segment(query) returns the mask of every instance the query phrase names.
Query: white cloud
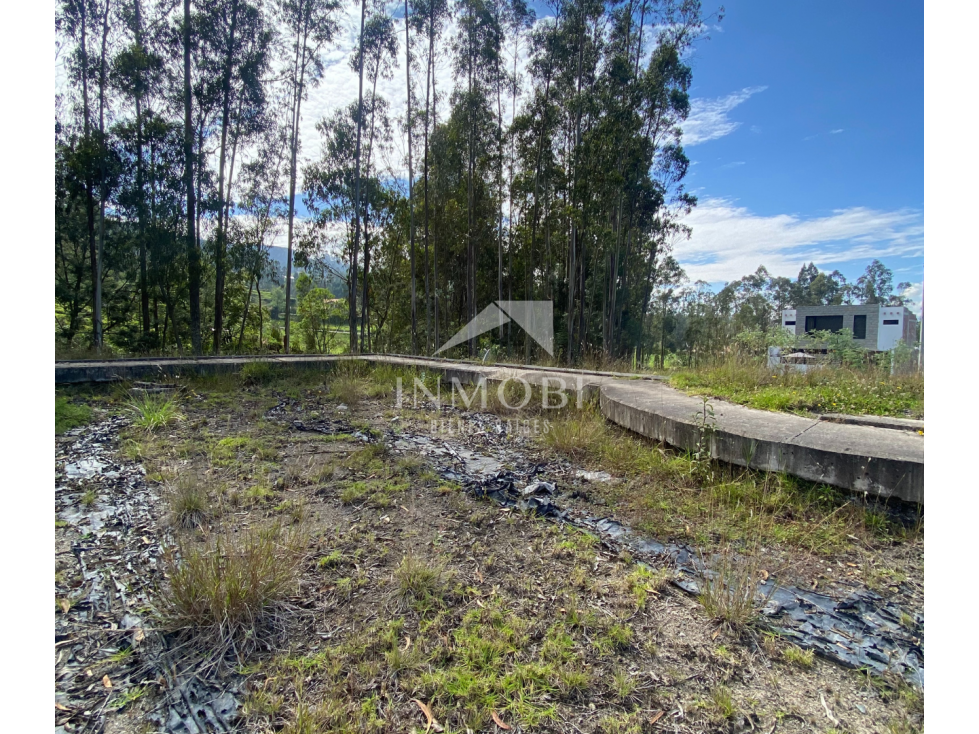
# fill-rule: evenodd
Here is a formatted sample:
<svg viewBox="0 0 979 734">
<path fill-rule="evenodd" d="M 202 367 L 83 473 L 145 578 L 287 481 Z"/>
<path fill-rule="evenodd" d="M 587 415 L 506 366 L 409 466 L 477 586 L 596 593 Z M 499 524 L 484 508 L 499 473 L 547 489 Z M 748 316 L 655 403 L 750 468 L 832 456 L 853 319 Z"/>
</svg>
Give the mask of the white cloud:
<svg viewBox="0 0 979 734">
<path fill-rule="evenodd" d="M 838 134 L 844 132 L 844 129 L 834 129 L 829 131 L 829 133 L 833 135 Z"/>
<path fill-rule="evenodd" d="M 675 255 L 693 281 L 700 279 L 713 283 L 738 279 L 763 265 L 774 275 L 795 277 L 802 264 L 812 261 L 819 266 L 876 258 L 923 257 L 923 213 L 909 210 L 881 211 L 858 207 L 837 210 L 825 217 L 807 218 L 792 214 L 760 216 L 726 199 L 706 197 L 684 220 L 693 230 L 691 239 L 676 243 Z"/>
<path fill-rule="evenodd" d="M 755 94 L 766 90 L 766 85 L 746 88 L 723 97 L 710 99 L 700 98 L 692 98 L 690 114 L 682 126 L 683 132 L 683 141 L 686 146 L 692 146 L 729 135 L 739 127 L 741 123 L 730 119 L 727 114 Z"/>
</svg>

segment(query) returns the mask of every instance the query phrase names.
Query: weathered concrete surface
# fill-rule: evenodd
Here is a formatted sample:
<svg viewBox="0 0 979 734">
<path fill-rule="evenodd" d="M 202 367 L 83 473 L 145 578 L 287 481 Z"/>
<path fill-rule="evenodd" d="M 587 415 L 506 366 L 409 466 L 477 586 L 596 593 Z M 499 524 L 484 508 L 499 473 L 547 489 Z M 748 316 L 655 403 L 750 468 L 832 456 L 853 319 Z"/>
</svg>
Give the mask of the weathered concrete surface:
<svg viewBox="0 0 979 734">
<path fill-rule="evenodd" d="M 924 431 L 924 421 L 920 420 L 868 415 L 852 415 L 832 413 L 819 415 L 820 420 L 835 423 L 870 426 L 915 432 Z"/>
<path fill-rule="evenodd" d="M 876 427 L 829 423 L 791 415 L 757 410 L 721 401 L 711 401 L 714 411 L 713 428 L 710 432 L 712 457 L 735 464 L 768 471 L 783 471 L 802 478 L 862 492 L 920 503 L 924 503 L 924 439 L 920 435 Z M 702 400 L 657 383 L 616 382 L 601 387 L 601 409 L 606 418 L 637 433 L 681 448 L 694 449 L 700 441 L 703 407 Z"/>
<path fill-rule="evenodd" d="M 396 355 L 364 355 L 359 357 L 294 355 L 273 357 L 208 357 L 193 359 L 148 359 L 105 361 L 63 362 L 55 364 L 55 384 L 142 379 L 192 373 L 205 374 L 236 372 L 246 363 L 260 359 L 282 365 L 312 369 L 326 369 L 333 363 L 357 358 L 375 364 L 399 365 L 441 371 L 446 384 L 454 378 L 467 385 L 484 378 L 491 383 L 520 379 L 530 384 L 580 391 L 585 399 L 598 395 L 603 416 L 632 431 L 682 449 L 693 450 L 700 443 L 703 401 L 672 389 L 651 376 L 511 365 L 494 365 Z M 854 425 L 757 410 L 713 399 L 714 419 L 709 432 L 711 455 L 716 459 L 761 470 L 781 471 L 812 481 L 881 496 L 924 504 L 924 437 L 913 431 L 899 431 L 872 425 Z"/>
</svg>

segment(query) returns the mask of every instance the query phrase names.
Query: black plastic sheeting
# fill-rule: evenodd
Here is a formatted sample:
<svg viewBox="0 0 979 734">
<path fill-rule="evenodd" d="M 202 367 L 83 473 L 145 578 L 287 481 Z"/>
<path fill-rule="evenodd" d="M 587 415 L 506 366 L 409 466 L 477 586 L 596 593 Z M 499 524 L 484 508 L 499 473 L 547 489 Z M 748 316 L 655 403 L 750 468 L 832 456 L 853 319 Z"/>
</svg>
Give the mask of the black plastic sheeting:
<svg viewBox="0 0 979 734">
<path fill-rule="evenodd" d="M 866 588 L 859 589 L 842 600 L 815 592 L 778 584 L 773 576 L 758 586 L 758 600 L 769 629 L 804 649 L 811 649 L 821 656 L 852 669 L 868 669 L 879 674 L 889 671 L 900 674 L 913 685 L 924 688 L 924 621 L 921 615 L 907 616 L 899 607 Z M 491 498 L 501 504 L 567 523 L 597 534 L 610 547 L 627 550 L 642 563 L 659 566 L 670 565 L 676 569 L 673 585 L 692 595 L 700 594 L 700 583 L 715 576 L 694 548 L 684 544 L 664 543 L 639 536 L 617 521 L 607 518 L 577 517 L 556 503 L 556 485 L 543 481 L 532 481 L 521 491 L 512 472 L 505 470 L 480 479 L 462 475 L 453 469 L 442 471 L 443 478 L 461 482 L 474 496 Z"/>
</svg>

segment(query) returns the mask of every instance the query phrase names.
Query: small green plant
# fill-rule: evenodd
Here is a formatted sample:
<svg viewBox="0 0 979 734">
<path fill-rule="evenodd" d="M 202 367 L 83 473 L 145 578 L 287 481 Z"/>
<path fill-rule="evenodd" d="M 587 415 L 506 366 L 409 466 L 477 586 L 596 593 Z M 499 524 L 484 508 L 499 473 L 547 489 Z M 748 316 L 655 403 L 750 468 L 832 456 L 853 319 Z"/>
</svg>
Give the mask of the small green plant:
<svg viewBox="0 0 979 734">
<path fill-rule="evenodd" d="M 337 549 L 322 557 L 317 562 L 317 568 L 324 569 L 335 568 L 342 564 L 343 558 L 342 552 L 338 549 Z"/>
<path fill-rule="evenodd" d="M 626 623 L 614 623 L 606 629 L 604 633 L 597 638 L 595 645 L 602 653 L 621 652 L 628 650 L 631 644 L 633 636 L 633 630 Z"/>
<path fill-rule="evenodd" d="M 616 667 L 613 673 L 612 680 L 612 689 L 620 700 L 624 700 L 628 698 L 636 688 L 635 678 L 626 671 Z"/>
<path fill-rule="evenodd" d="M 183 418 L 175 398 L 171 396 L 164 396 L 158 393 L 133 393 L 126 405 L 128 411 L 133 417 L 133 422 L 137 427 L 152 431 L 174 424 Z"/>
<path fill-rule="evenodd" d="M 88 489 L 83 495 L 81 499 L 81 503 L 84 507 L 88 508 L 92 507 L 95 503 L 97 499 L 97 495 L 93 489 Z"/>
<path fill-rule="evenodd" d="M 126 691 L 110 704 L 111 708 L 118 711 L 131 704 L 143 696 L 147 692 L 147 688 L 143 686 L 134 686 Z"/>
<path fill-rule="evenodd" d="M 726 687 L 722 685 L 714 689 L 711 693 L 709 699 L 703 703 L 703 707 L 709 711 L 713 718 L 723 720 L 731 720 L 736 716 L 738 709 L 734 701 L 730 690 Z"/>
</svg>

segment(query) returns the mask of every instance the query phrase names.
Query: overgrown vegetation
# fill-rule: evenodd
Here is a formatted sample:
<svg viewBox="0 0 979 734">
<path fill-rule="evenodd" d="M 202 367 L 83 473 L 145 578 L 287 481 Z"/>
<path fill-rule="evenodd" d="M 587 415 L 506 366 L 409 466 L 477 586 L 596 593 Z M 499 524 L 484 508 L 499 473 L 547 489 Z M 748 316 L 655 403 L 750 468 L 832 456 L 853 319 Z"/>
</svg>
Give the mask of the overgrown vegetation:
<svg viewBox="0 0 979 734">
<path fill-rule="evenodd" d="M 638 565 L 629 553 L 616 554 L 595 536 L 475 498 L 431 471 L 434 458 L 398 445 L 399 434 L 424 433 L 434 411 L 393 410 L 392 385 L 399 375 L 410 386 L 411 371 L 371 370 L 357 362 L 342 376 L 356 385 L 361 401 L 339 412 L 331 373 L 284 371 L 241 392 L 237 376 L 189 380 L 184 420 L 157 434 L 131 428 L 122 450 L 146 466 L 148 479 L 167 487 L 176 545 L 164 564 L 158 602 L 163 626 L 206 662 L 235 657 L 247 682 L 243 712 L 247 728 L 309 734 L 321 731 L 423 731 L 432 716 L 446 731 L 531 730 L 645 732 L 680 708 L 690 730 L 729 730 L 749 716 L 759 730 L 770 730 L 788 701 L 801 714 L 823 716 L 822 707 L 803 693 L 825 683 L 825 665 L 809 653 L 762 642 L 764 654 L 781 663 L 778 695 L 770 694 L 773 667 L 736 631 L 750 625 L 759 601 L 746 592 L 772 569 L 763 565 L 786 549 L 818 565 L 851 568 L 887 594 L 900 577 L 879 551 L 905 538 L 880 511 L 849 503 L 839 492 L 781 476 L 712 465 L 634 436 L 605 422 L 594 405 L 555 411 L 541 445 L 521 440 L 511 448 L 547 468 L 556 456 L 573 457 L 572 468 L 601 469 L 613 475 L 611 481 L 576 481 L 572 470 L 559 479 L 561 490 L 575 488 L 581 510 L 616 517 L 659 539 L 677 538 L 702 548 L 718 573 L 715 587 L 705 587 L 704 611 L 670 585 L 671 569 Z M 857 679 L 838 693 L 871 709 L 871 717 L 911 732 L 920 729 L 920 704 L 891 690 L 872 693 Z M 153 686 L 117 697 L 124 715 L 138 698 L 156 696 Z M 105 391 L 103 407 L 125 410 L 126 393 Z M 328 435 L 293 428 L 299 420 L 336 426 Z M 867 546 L 878 562 L 847 565 L 854 550 Z M 109 495 L 91 491 L 91 503 L 100 507 Z M 485 436 L 461 438 L 477 451 Z M 724 574 L 723 553 L 728 552 L 733 571 Z M 73 601 L 56 596 L 59 614 Z"/>
<path fill-rule="evenodd" d="M 73 428 L 87 424 L 92 419 L 92 410 L 88 405 L 71 402 L 68 397 L 55 395 L 55 434 L 60 435 Z"/>
<path fill-rule="evenodd" d="M 801 373 L 789 370 L 777 371 L 760 364 L 732 358 L 726 362 L 693 370 L 684 370 L 671 375 L 670 385 L 689 393 L 720 398 L 759 409 L 800 413 L 840 413 L 922 418 L 924 414 L 924 379 L 922 373 L 891 375 L 886 371 L 870 366 L 859 368 L 843 366 L 828 366 Z"/>
</svg>

